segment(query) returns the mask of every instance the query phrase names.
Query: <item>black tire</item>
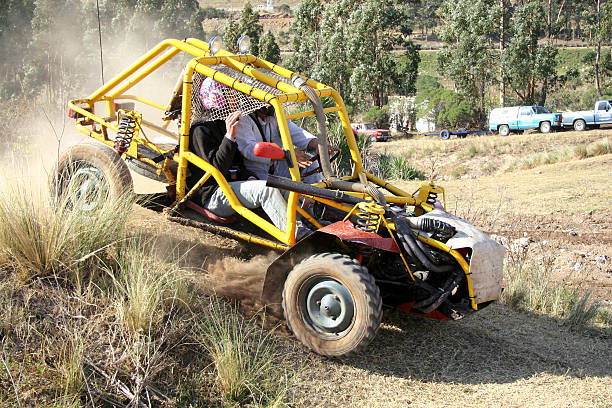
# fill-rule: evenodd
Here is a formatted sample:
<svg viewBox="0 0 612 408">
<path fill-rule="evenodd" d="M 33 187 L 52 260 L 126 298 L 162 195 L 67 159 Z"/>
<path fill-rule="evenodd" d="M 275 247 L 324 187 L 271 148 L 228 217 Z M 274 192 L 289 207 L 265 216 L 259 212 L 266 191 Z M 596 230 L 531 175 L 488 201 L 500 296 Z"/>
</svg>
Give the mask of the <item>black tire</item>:
<svg viewBox="0 0 612 408">
<path fill-rule="evenodd" d="M 551 131 L 551 126 L 550 122 L 546 121 L 540 123 L 539 128 L 540 133 L 544 133 L 544 134 L 552 132 Z"/>
<path fill-rule="evenodd" d="M 50 190 L 53 198 L 60 199 L 71 190 L 77 193 L 80 199 L 82 194 L 86 194 L 85 198 L 79 203 L 82 211 L 93 211 L 99 206 L 100 200 L 110 199 L 133 193 L 133 182 L 128 167 L 118 154 L 111 147 L 98 143 L 82 143 L 73 146 L 61 155 L 53 170 L 50 174 Z"/>
<path fill-rule="evenodd" d="M 164 173 L 158 174 L 157 172 L 157 168 L 149 163 L 143 162 L 139 160 L 130 157 L 126 157 L 125 161 L 130 170 L 131 170 L 138 174 L 153 180 L 166 183 L 168 182 L 167 178 Z"/>
<path fill-rule="evenodd" d="M 440 137 L 442 140 L 446 140 L 450 139 L 450 134 L 449 130 L 445 129 L 444 129 L 440 131 Z"/>
<path fill-rule="evenodd" d="M 586 122 L 582 119 L 578 119 L 574 122 L 573 127 L 574 125 L 574 130 L 578 131 L 582 131 L 586 130 Z"/>
<path fill-rule="evenodd" d="M 503 124 L 498 127 L 498 131 L 499 135 L 503 136 L 507 136 L 510 134 L 510 130 L 508 125 Z"/>
<path fill-rule="evenodd" d="M 334 357 L 344 356 L 361 351 L 373 340 L 379 328 L 382 317 L 382 302 L 379 289 L 375 283 L 373 276 L 369 274 L 366 268 L 350 257 L 335 253 L 320 253 L 307 258 L 294 267 L 286 279 L 283 290 L 282 303 L 284 314 L 289 328 L 302 343 L 319 354 Z M 327 322 L 330 327 L 324 327 Z"/>
</svg>

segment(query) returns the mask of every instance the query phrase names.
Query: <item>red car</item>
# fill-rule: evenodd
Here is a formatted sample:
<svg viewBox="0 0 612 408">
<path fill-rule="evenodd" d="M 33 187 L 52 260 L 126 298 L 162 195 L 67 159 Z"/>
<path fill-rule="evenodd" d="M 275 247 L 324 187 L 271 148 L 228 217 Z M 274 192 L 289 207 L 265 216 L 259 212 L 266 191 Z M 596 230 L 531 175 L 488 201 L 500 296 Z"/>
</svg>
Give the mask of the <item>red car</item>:
<svg viewBox="0 0 612 408">
<path fill-rule="evenodd" d="M 376 142 L 389 140 L 391 137 L 390 131 L 387 129 L 378 129 L 374 123 L 364 122 L 357 122 L 355 123 L 351 123 L 351 127 L 356 134 L 364 134 L 369 137 L 371 141 Z"/>
</svg>

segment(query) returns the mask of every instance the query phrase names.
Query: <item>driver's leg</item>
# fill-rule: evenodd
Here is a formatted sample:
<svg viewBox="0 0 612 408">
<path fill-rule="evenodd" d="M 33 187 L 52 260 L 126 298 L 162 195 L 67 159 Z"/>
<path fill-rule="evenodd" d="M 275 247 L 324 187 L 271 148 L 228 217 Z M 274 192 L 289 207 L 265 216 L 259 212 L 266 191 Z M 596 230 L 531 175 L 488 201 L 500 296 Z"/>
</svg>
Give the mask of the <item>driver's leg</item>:
<svg viewBox="0 0 612 408">
<path fill-rule="evenodd" d="M 246 208 L 253 209 L 261 207 L 268 216 L 274 225 L 282 231 L 286 231 L 287 223 L 287 205 L 285 200 L 278 189 L 266 186 L 266 182 L 262 180 L 252 180 L 250 181 L 238 181 L 229 183 L 231 187 L 238 199 Z M 230 204 L 228 199 L 220 188 L 217 188 L 206 203 L 204 203 L 204 207 L 215 214 L 222 217 L 227 217 L 235 213 Z"/>
</svg>

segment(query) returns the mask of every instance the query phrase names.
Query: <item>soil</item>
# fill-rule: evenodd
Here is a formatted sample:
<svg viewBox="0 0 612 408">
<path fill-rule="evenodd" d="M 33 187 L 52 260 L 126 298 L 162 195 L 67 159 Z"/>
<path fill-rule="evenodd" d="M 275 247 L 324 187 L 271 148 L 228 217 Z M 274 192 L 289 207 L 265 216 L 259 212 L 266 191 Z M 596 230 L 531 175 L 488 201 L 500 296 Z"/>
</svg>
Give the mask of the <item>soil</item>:
<svg viewBox="0 0 612 408">
<path fill-rule="evenodd" d="M 314 354 L 297 342 L 285 328 L 278 304 L 266 316 L 266 323 L 282 328 L 277 333 L 286 352 L 287 366 L 300 368 L 286 397 L 291 406 L 404 407 L 426 407 L 451 406 L 609 407 L 612 400 L 612 350 L 610 333 L 594 329 L 570 330 L 560 319 L 514 310 L 502 304 L 493 305 L 458 322 L 428 321 L 393 310 L 386 313 L 379 333 L 366 352 L 354 357 L 332 360 Z M 568 209 L 563 200 L 554 205 L 556 198 L 550 198 L 545 212 L 529 207 L 530 195 L 523 194 L 523 199 L 513 198 L 511 206 L 490 206 L 471 212 L 461 205 L 459 214 L 487 232 L 512 241 L 527 237 L 529 251 L 554 254 L 556 276 L 582 292 L 592 291 L 594 298 L 612 309 L 612 211 L 606 203 L 590 210 L 577 205 Z M 258 298 L 266 267 L 278 254 L 169 221 L 159 212 L 137 207 L 133 218 L 134 228 L 152 236 L 161 255 L 181 254 L 183 266 L 193 268 L 199 284 L 218 294 L 238 301 L 248 314 L 262 311 Z M 563 189 L 568 179 L 551 164 L 534 169 L 504 173 L 503 178 L 511 190 L 514 176 L 520 187 L 523 177 L 531 178 L 536 187 L 539 180 L 528 172 L 549 171 L 560 177 L 553 184 Z M 583 171 L 610 173 L 610 154 L 600 159 L 575 160 L 562 165 L 579 173 Z M 135 177 L 136 187 L 142 191 L 161 191 L 160 185 L 143 183 Z M 602 178 L 592 182 L 593 191 L 606 191 L 609 187 Z M 474 188 L 473 202 L 478 203 L 491 192 Z M 449 191 L 469 187 L 461 179 L 450 183 Z M 451 194 L 448 209 L 457 208 L 458 197 Z M 591 189 L 574 192 L 580 201 Z M 476 176 L 475 183 L 484 183 L 484 179 Z"/>
</svg>

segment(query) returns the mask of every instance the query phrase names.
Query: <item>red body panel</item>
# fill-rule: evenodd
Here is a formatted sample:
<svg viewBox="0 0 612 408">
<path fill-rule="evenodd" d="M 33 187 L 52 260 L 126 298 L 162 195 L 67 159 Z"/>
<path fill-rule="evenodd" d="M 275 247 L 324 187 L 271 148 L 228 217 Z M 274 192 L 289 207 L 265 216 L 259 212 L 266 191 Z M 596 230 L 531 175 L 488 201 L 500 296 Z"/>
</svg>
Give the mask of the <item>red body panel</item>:
<svg viewBox="0 0 612 408">
<path fill-rule="evenodd" d="M 377 234 L 363 231 L 356 228 L 354 226 L 349 220 L 345 221 L 341 221 L 331 224 L 320 229 L 317 231 L 333 235 L 343 240 L 360 243 L 375 248 L 391 252 L 400 253 L 399 249 L 392 238 L 384 238 Z"/>
</svg>

